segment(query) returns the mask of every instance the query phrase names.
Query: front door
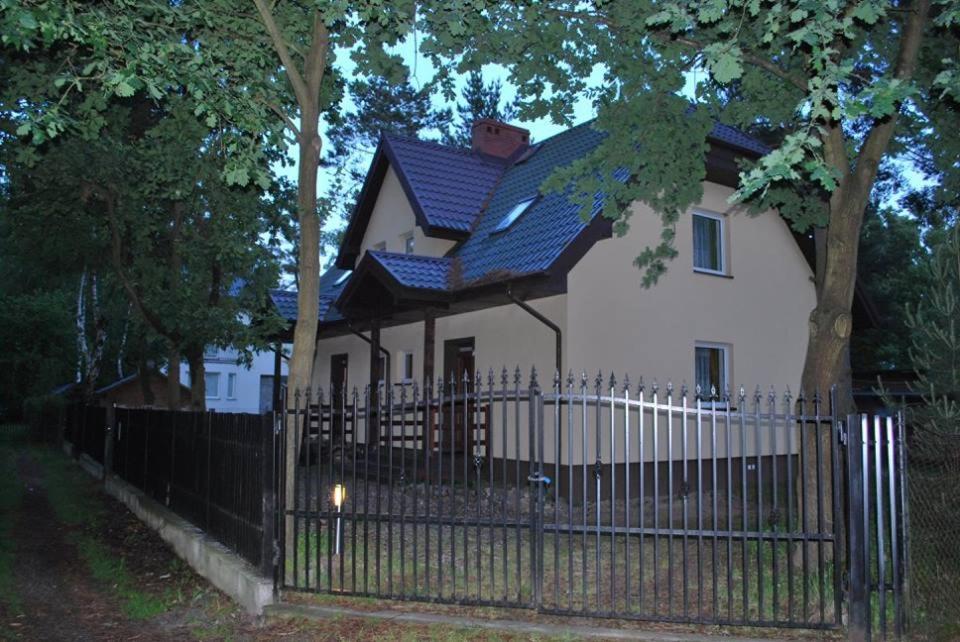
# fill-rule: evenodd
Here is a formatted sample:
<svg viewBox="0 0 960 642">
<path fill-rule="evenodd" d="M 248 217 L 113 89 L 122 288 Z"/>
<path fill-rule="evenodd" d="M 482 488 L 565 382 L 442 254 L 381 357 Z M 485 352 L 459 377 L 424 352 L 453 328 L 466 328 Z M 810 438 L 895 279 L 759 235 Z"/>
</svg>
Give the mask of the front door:
<svg viewBox="0 0 960 642">
<path fill-rule="evenodd" d="M 331 355 L 331 392 L 330 396 L 331 406 L 332 434 L 339 435 L 343 428 L 344 422 L 343 410 L 344 406 L 348 376 L 348 353 Z"/>
<path fill-rule="evenodd" d="M 443 416 L 442 433 L 438 437 L 441 450 L 452 450 L 456 452 L 465 452 L 470 450 L 473 440 L 469 417 L 473 416 L 472 400 L 469 395 L 473 391 L 475 374 L 474 337 L 444 341 L 444 396 L 447 400 L 442 410 Z M 451 392 L 455 393 L 451 400 Z"/>
</svg>

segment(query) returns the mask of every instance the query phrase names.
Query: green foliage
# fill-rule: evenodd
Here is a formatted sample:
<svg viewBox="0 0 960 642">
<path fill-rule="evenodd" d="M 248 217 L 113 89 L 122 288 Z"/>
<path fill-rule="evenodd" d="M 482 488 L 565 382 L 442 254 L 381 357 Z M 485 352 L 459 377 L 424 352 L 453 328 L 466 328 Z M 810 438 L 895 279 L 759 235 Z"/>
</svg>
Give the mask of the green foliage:
<svg viewBox="0 0 960 642">
<path fill-rule="evenodd" d="M 906 323 L 911 335 L 910 359 L 918 380 L 914 388 L 923 394 L 923 405 L 910 408 L 908 417 L 918 426 L 938 433 L 960 434 L 960 228 L 954 227 L 933 250 L 931 259 L 926 266 L 929 286 L 923 291 L 920 301 L 908 311 Z"/>
<path fill-rule="evenodd" d="M 910 369 L 909 353 L 911 332 L 907 324 L 906 310 L 916 308 L 923 294 L 931 285 L 925 265 L 929 256 L 920 238 L 920 228 L 915 217 L 899 214 L 890 209 L 871 207 L 868 211 L 861 231 L 857 270 L 864 276 L 861 281 L 864 292 L 877 313 L 876 327 L 855 327 L 851 343 L 851 359 L 854 372 L 873 372 Z"/>
<path fill-rule="evenodd" d="M 498 80 L 493 80 L 489 83 L 484 82 L 482 74 L 479 70 L 474 70 L 467 75 L 465 84 L 456 106 L 456 120 L 445 133 L 442 139 L 445 144 L 466 147 L 470 147 L 472 140 L 472 125 L 476 120 L 484 118 L 507 122 L 514 120 L 518 114 L 516 101 L 504 102 L 502 95 L 502 83 Z"/>
<path fill-rule="evenodd" d="M 629 223 L 629 204 L 637 200 L 650 204 L 659 214 L 664 230 L 659 241 L 639 254 L 637 263 L 646 270 L 645 284 L 654 284 L 675 252 L 672 227 L 677 217 L 695 204 L 701 195 L 688 184 L 704 177 L 702 171 L 675 157 L 688 154 L 701 164 L 710 122 L 721 121 L 767 141 L 773 149 L 756 163 L 744 163 L 734 201 L 746 202 L 753 211 L 776 207 L 797 231 L 827 224 L 829 197 L 846 177 L 848 162 L 856 163 L 871 130 L 897 113 L 897 137 L 879 148 L 879 159 L 864 161 L 866 166 L 907 155 L 927 173 L 943 177 L 937 200 L 946 202 L 957 195 L 957 104 L 949 88 L 954 82 L 958 61 L 943 54 L 956 51 L 959 41 L 955 3 L 934 0 L 933 18 L 924 25 L 917 62 L 910 75 L 896 62 L 913 8 L 880 0 L 813 2 L 769 0 L 686 0 L 586 3 L 558 0 L 539 4 L 486 2 L 484 13 L 465 21 L 466 29 L 426 35 L 422 48 L 442 70 L 436 84 L 451 96 L 455 75 L 491 62 L 507 65 L 518 94 L 522 119 L 548 117 L 558 124 L 570 124 L 577 99 L 590 97 L 598 115 L 596 127 L 611 134 L 591 158 L 552 178 L 545 188 L 564 189 L 574 180 L 582 204 L 589 205 L 599 186 L 609 198 L 603 212 L 623 231 Z M 829 131 L 840 131 L 843 144 L 826 149 Z M 692 80 L 694 111 L 679 93 Z M 626 172 L 618 181 L 612 176 L 614 169 Z"/>
</svg>

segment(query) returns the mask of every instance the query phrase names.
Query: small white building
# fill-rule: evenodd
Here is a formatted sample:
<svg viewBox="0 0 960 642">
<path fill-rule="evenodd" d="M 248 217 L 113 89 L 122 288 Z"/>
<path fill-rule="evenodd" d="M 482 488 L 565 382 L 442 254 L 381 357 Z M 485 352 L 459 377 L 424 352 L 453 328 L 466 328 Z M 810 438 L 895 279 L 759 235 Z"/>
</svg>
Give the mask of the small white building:
<svg viewBox="0 0 960 642">
<path fill-rule="evenodd" d="M 222 349 L 215 346 L 208 346 L 204 354 L 206 401 L 206 409 L 219 412 L 242 413 L 259 413 L 270 412 L 273 408 L 273 387 L 276 357 L 274 351 L 255 352 L 250 366 L 238 363 L 239 353 L 235 348 Z M 290 353 L 290 345 L 284 344 L 280 367 L 281 371 L 281 383 L 285 384 L 288 370 L 287 359 Z M 186 363 L 181 362 L 181 380 L 189 387 L 189 368 Z"/>
</svg>

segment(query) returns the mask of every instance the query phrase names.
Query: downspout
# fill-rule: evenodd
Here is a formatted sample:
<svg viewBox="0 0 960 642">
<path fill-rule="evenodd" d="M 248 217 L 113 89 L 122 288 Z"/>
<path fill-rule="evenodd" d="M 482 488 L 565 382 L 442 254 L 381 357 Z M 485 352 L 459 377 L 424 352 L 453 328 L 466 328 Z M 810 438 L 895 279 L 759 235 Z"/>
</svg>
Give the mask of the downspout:
<svg viewBox="0 0 960 642">
<path fill-rule="evenodd" d="M 556 359 L 556 371 L 557 375 L 562 377 L 562 333 L 561 328 L 545 316 L 526 303 L 515 296 L 512 292 L 512 288 L 508 286 L 506 292 L 508 298 L 514 303 L 529 314 L 554 331 L 556 339 L 555 357 Z"/>
<path fill-rule="evenodd" d="M 391 361 L 391 353 L 380 344 L 379 350 L 385 357 L 385 370 L 387 371 L 383 373 L 384 381 L 384 385 L 388 387 L 390 383 Z M 347 327 L 350 331 L 350 332 L 358 337 L 368 344 L 372 344 L 372 340 L 354 328 L 350 322 L 348 322 Z"/>
</svg>

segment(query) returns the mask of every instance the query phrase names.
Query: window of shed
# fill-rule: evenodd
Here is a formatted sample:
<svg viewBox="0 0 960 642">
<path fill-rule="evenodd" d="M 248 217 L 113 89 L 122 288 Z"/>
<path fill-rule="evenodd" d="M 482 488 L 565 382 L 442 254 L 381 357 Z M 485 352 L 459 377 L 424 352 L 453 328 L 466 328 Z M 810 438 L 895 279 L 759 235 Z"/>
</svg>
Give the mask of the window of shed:
<svg viewBox="0 0 960 642">
<path fill-rule="evenodd" d="M 517 221 L 522 214 L 531 206 L 536 199 L 536 195 L 521 201 L 512 207 L 510 210 L 498 224 L 494 230 L 494 232 L 502 232 L 509 228 L 513 223 Z"/>
</svg>

